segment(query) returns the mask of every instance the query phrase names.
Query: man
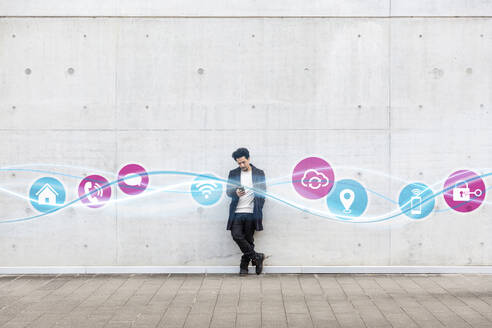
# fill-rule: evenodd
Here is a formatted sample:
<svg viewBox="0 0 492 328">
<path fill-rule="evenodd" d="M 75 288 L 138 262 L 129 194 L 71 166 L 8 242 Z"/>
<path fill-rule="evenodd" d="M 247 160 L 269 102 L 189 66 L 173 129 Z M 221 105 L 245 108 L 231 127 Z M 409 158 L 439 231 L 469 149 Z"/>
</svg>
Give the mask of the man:
<svg viewBox="0 0 492 328">
<path fill-rule="evenodd" d="M 255 230 L 259 231 L 263 230 L 262 221 L 262 210 L 265 200 L 264 194 L 266 190 L 265 176 L 264 172 L 250 163 L 249 152 L 246 148 L 240 148 L 232 153 L 232 157 L 238 163 L 239 167 L 229 172 L 226 194 L 232 198 L 229 211 L 229 217 L 227 225 L 227 230 L 231 230 L 232 239 L 237 243 L 243 254 L 241 258 L 240 267 L 240 275 L 248 274 L 248 268 L 250 260 L 255 267 L 256 275 L 262 272 L 265 255 L 254 250 L 254 240 L 253 235 Z"/>
</svg>

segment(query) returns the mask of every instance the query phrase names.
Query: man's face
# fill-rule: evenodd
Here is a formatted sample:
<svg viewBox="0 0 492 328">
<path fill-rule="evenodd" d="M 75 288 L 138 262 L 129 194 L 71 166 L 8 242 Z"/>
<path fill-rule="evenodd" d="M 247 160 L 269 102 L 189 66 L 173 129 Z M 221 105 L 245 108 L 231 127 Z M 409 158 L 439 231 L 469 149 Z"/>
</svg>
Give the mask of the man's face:
<svg viewBox="0 0 492 328">
<path fill-rule="evenodd" d="M 250 168 L 249 159 L 248 159 L 244 156 L 241 157 L 236 159 L 236 161 L 243 172 L 244 171 L 248 171 Z"/>
</svg>

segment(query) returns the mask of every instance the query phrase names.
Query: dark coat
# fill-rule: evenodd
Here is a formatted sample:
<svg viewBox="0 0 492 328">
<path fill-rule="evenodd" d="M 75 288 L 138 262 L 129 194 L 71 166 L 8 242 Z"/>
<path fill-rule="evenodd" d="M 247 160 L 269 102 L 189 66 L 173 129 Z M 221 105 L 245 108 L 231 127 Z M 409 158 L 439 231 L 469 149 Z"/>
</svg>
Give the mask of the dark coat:
<svg viewBox="0 0 492 328">
<path fill-rule="evenodd" d="M 226 192 L 227 196 L 232 198 L 229 211 L 229 216 L 227 224 L 227 230 L 231 230 L 232 223 L 237 205 L 239 201 L 239 198 L 236 193 L 236 189 L 240 186 L 240 178 L 241 168 L 237 167 L 229 172 L 228 181 Z M 254 202 L 253 217 L 256 221 L 255 229 L 258 231 L 263 230 L 262 221 L 263 215 L 262 210 L 265 200 L 264 195 L 256 192 L 254 194 Z M 266 193 L 266 188 L 265 175 L 263 170 L 257 168 L 250 163 L 252 170 L 252 176 L 253 188 Z"/>
</svg>

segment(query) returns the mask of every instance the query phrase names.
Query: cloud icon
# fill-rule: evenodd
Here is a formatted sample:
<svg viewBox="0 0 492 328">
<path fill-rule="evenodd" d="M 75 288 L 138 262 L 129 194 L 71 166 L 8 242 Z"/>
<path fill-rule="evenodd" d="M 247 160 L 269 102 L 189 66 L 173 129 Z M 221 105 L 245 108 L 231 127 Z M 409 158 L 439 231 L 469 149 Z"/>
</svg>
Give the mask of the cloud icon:
<svg viewBox="0 0 492 328">
<path fill-rule="evenodd" d="M 301 184 L 306 187 L 308 187 L 315 190 L 326 186 L 330 183 L 329 179 L 321 172 L 319 172 L 314 169 L 309 169 L 307 170 L 306 170 L 301 181 Z"/>
</svg>

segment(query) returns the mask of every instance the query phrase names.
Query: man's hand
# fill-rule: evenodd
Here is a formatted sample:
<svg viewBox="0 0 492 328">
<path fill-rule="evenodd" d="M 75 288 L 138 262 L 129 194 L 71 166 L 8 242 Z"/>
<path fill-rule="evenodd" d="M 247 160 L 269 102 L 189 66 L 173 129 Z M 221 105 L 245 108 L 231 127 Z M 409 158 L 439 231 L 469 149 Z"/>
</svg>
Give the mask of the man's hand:
<svg viewBox="0 0 492 328">
<path fill-rule="evenodd" d="M 240 197 L 244 195 L 245 195 L 245 190 L 241 190 L 240 188 L 237 188 L 236 191 L 237 196 Z"/>
</svg>

